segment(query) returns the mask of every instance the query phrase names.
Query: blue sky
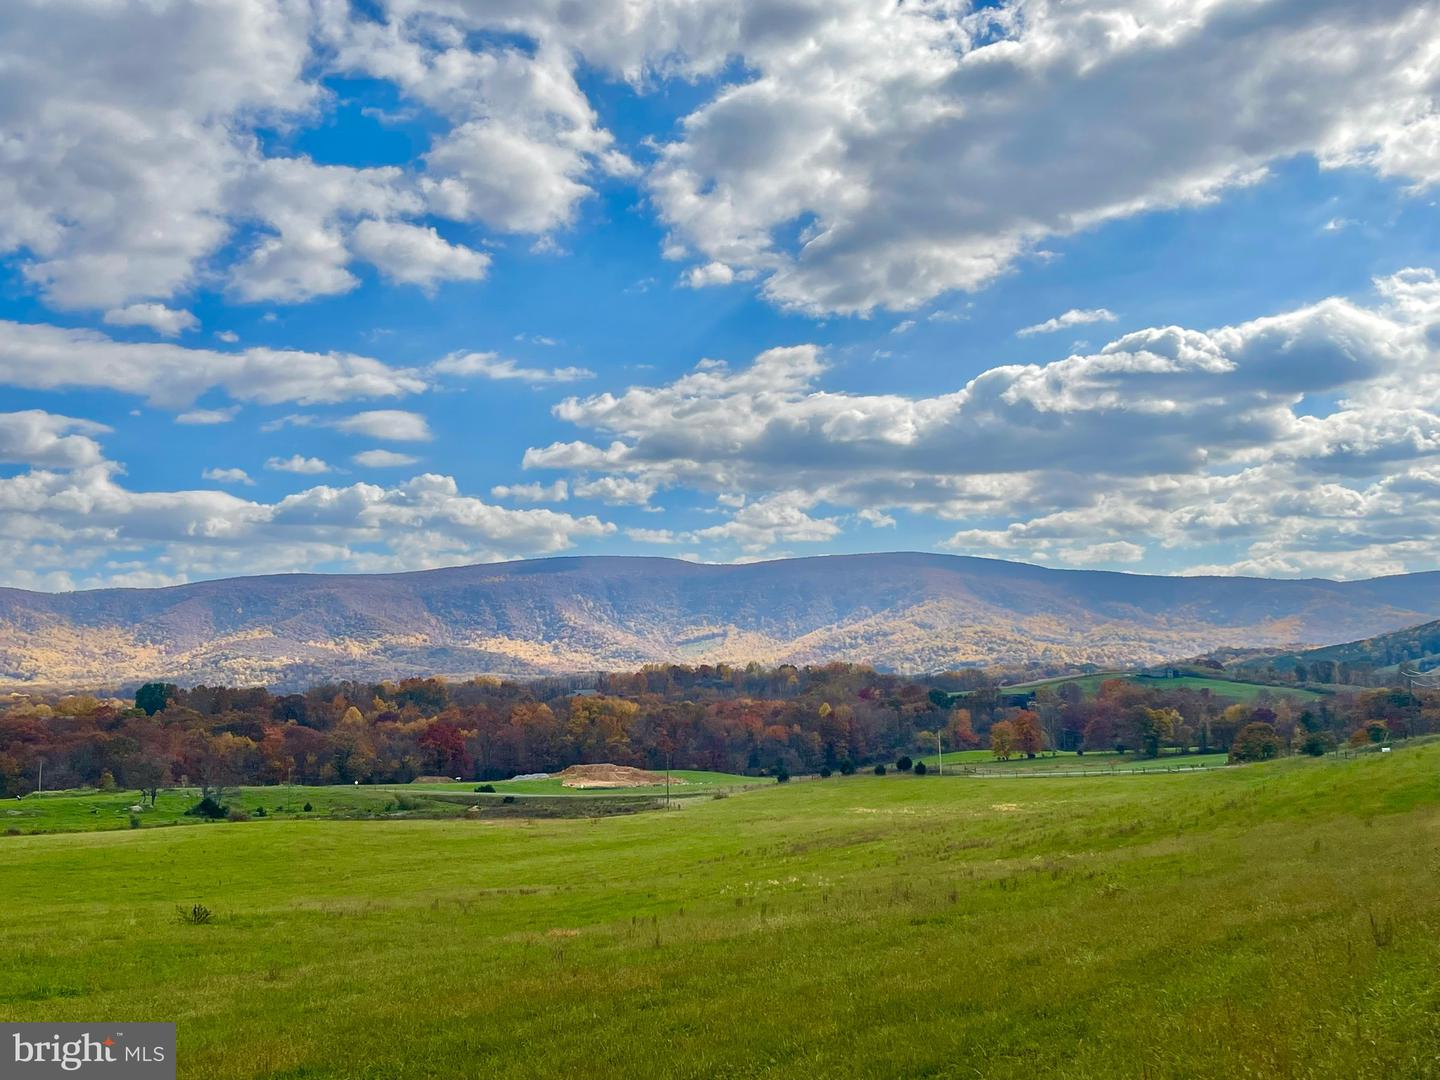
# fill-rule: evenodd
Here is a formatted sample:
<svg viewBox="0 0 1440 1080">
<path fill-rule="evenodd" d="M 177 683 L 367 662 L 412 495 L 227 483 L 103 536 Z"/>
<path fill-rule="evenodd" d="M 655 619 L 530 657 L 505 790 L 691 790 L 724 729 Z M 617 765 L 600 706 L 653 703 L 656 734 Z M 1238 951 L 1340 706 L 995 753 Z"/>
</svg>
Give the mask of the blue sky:
<svg viewBox="0 0 1440 1080">
<path fill-rule="evenodd" d="M 21 0 L 0 15 L 0 138 L 12 150 L 0 197 L 0 584 L 49 589 L 162 584 L 237 573 L 401 569 L 551 554 L 634 553 L 723 561 L 847 551 L 919 549 L 1122 570 L 1356 577 L 1435 567 L 1440 504 L 1438 181 L 1440 13 L 1432 3 L 1132 3 L 718 4 L 552 6 L 379 0 L 361 5 L 280 0 L 92 6 Z"/>
</svg>

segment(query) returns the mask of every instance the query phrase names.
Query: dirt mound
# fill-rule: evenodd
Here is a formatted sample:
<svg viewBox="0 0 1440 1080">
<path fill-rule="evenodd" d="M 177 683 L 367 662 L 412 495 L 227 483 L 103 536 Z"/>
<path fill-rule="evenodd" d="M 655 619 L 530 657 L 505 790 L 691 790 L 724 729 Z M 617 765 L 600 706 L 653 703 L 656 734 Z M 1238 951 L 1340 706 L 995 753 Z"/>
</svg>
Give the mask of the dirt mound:
<svg viewBox="0 0 1440 1080">
<path fill-rule="evenodd" d="M 418 776 L 411 781 L 411 783 L 418 784 L 446 784 L 455 782 L 456 778 L 447 776 Z"/>
<path fill-rule="evenodd" d="M 559 774 L 563 787 L 576 789 L 595 788 L 636 787 L 663 784 L 665 779 L 663 775 L 632 767 L 609 764 L 573 765 Z M 672 784 L 684 783 L 678 779 L 672 779 Z"/>
</svg>

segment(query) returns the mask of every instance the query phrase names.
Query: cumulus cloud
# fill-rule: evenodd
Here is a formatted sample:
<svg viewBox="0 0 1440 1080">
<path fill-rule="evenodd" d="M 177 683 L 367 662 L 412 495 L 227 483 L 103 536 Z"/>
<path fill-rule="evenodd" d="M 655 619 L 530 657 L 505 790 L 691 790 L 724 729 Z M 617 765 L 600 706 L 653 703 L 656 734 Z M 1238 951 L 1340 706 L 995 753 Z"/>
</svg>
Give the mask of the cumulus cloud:
<svg viewBox="0 0 1440 1080">
<path fill-rule="evenodd" d="M 332 471 L 332 467 L 322 459 L 295 454 L 287 458 L 271 457 L 264 463 L 267 470 L 306 475 L 324 474 Z"/>
<path fill-rule="evenodd" d="M 78 467 L 98 464 L 102 459 L 101 446 L 91 437 L 110 431 L 108 427 L 91 421 L 53 414 L 40 410 L 29 410 L 20 412 L 0 413 L 0 462 L 55 467 Z"/>
<path fill-rule="evenodd" d="M 360 452 L 353 455 L 351 460 L 358 465 L 371 468 L 389 468 L 409 466 L 415 464 L 419 460 L 416 456 L 378 448 Z"/>
<path fill-rule="evenodd" d="M 571 366 L 552 369 L 522 367 L 514 359 L 504 358 L 493 352 L 466 352 L 450 354 L 433 364 L 430 370 L 436 374 L 496 380 L 516 380 L 534 384 L 574 382 L 595 377 L 594 371 L 581 367 Z"/>
<path fill-rule="evenodd" d="M 818 500 L 814 494 L 789 491 L 774 494 L 749 503 L 738 511 L 725 523 L 693 531 L 685 538 L 693 541 L 734 543 L 747 553 L 758 554 L 769 551 L 778 543 L 817 543 L 833 539 L 843 531 L 834 519 L 813 517 L 809 512 Z"/>
<path fill-rule="evenodd" d="M 963 11 L 937 0 L 901 6 L 854 3 L 792 7 L 785 23 L 747 19 L 748 5 L 726 29 L 708 24 L 695 54 L 702 63 L 724 47 L 743 58 L 752 77 L 728 84 L 688 116 L 648 181 L 676 250 L 764 274 L 764 293 L 783 306 L 819 313 L 913 308 L 946 290 L 980 288 L 1045 239 L 1152 209 L 1192 205 L 1261 177 L 1271 161 L 1308 153 L 1326 166 L 1359 165 L 1424 184 L 1440 175 L 1430 61 L 1440 30 L 1433 2 L 1395 2 L 1356 6 L 1344 1 L 1186 4 L 1030 1 Z M 1111 122 L 1122 101 L 1124 123 Z"/>
<path fill-rule="evenodd" d="M 647 505 L 654 494 L 657 486 L 654 480 L 612 476 L 606 476 L 593 479 L 578 481 L 572 486 L 575 497 L 598 499 L 610 505 Z"/>
<path fill-rule="evenodd" d="M 177 336 L 183 331 L 199 327 L 199 322 L 192 313 L 186 310 L 173 309 L 158 303 L 142 303 L 109 310 L 103 316 L 104 324 L 125 327 L 144 326 L 166 336 Z"/>
<path fill-rule="evenodd" d="M 1439 398 L 1440 278 L 1431 270 L 1409 270 L 1378 281 L 1372 303 L 1333 297 L 1296 310 L 1206 331 L 1171 326 L 1137 330 L 1093 352 L 1041 364 L 994 367 L 953 391 L 930 397 L 835 392 L 821 388 L 827 361 L 814 345 L 768 350 L 743 369 L 708 360 L 670 384 L 565 399 L 554 410 L 557 417 L 598 434 L 599 440 L 560 442 L 526 451 L 527 467 L 578 470 L 662 486 L 771 494 L 740 505 L 731 522 L 690 534 L 700 540 L 800 542 L 825 535 L 834 523 L 814 507 L 852 507 L 876 524 L 895 507 L 975 523 L 940 539 L 953 550 L 1047 559 L 1079 565 L 1132 563 L 1155 549 L 1174 551 L 1211 543 L 1249 542 L 1275 566 L 1347 568 L 1347 552 L 1406 541 L 1417 528 L 1413 519 L 1380 533 L 1378 523 L 1401 511 L 1393 480 L 1440 454 Z M 760 527 L 785 512 L 794 529 Z"/>
<path fill-rule="evenodd" d="M 493 486 L 491 490 L 492 497 L 527 502 L 555 502 L 568 500 L 569 492 L 567 482 L 563 480 L 558 480 L 550 484 L 530 483 Z"/>
<path fill-rule="evenodd" d="M 430 290 L 443 281 L 484 279 L 491 261 L 488 255 L 460 245 L 452 244 L 440 237 L 436 229 L 396 222 L 368 219 L 355 226 L 352 247 L 356 254 L 372 263 L 392 280 Z"/>
<path fill-rule="evenodd" d="M 316 353 L 284 349 L 255 348 L 226 352 L 167 344 L 118 342 L 99 332 L 46 325 L 0 321 L 0 384 L 40 390 L 104 389 L 137 395 L 160 407 L 183 408 L 208 390 L 219 389 L 235 400 L 269 405 L 288 402 L 317 404 L 406 395 L 423 391 L 428 384 L 417 373 L 387 366 L 378 360 L 346 353 Z"/>
<path fill-rule="evenodd" d="M 139 492 L 121 486 L 112 467 L 103 464 L 69 469 L 36 469 L 16 477 L 0 477 L 0 551 L 13 560 L 0 573 L 0 582 L 30 586 L 69 588 L 121 583 L 153 585 L 231 573 L 257 573 L 307 569 L 323 562 L 362 571 L 408 569 L 448 562 L 486 561 L 562 551 L 583 539 L 609 536 L 616 527 L 593 516 L 575 517 L 546 509 L 505 509 L 463 494 L 451 477 L 426 474 L 389 487 L 368 484 L 311 487 L 268 505 L 214 490 Z M 123 565 L 114 555 L 125 550 L 152 554 L 144 567 Z"/>
<path fill-rule="evenodd" d="M 701 266 L 694 267 L 687 271 L 684 279 L 686 284 L 692 288 L 700 288 L 725 285 L 731 284 L 735 279 L 735 274 L 731 267 L 717 261 L 713 261 Z"/>
<path fill-rule="evenodd" d="M 429 442 L 433 437 L 425 417 L 418 413 L 401 410 L 369 410 L 336 420 L 325 422 L 325 425 L 348 434 L 362 435 L 387 441 L 404 442 Z"/>
<path fill-rule="evenodd" d="M 433 219 L 552 242 L 608 178 L 639 179 L 667 231 L 666 254 L 691 262 L 681 277 L 692 286 L 758 278 L 773 303 L 816 313 L 913 308 L 946 290 L 979 288 L 1051 237 L 1155 209 L 1193 205 L 1260 178 L 1273 162 L 1304 154 L 1326 167 L 1359 167 L 1421 189 L 1440 180 L 1440 129 L 1431 62 L 1440 32 L 1434 0 L 1271 0 L 1205 3 L 1021 0 L 1002 5 L 746 0 L 602 0 L 584 5 L 547 0 L 525 5 L 382 0 L 365 8 L 306 0 L 228 0 L 207 4 L 90 4 L 15 0 L 0 12 L 0 138 L 7 151 L 0 186 L 0 243 L 51 305 L 125 313 L 153 308 L 157 332 L 180 330 L 172 298 L 218 281 L 240 300 L 294 302 L 353 289 L 356 262 L 371 262 L 392 280 L 422 286 L 486 276 L 491 256 L 440 236 Z M 316 125 L 329 102 L 323 80 L 337 75 L 381 79 L 434 134 L 425 149 L 403 165 L 363 166 L 268 154 L 261 133 Z M 664 92 L 679 80 L 706 87 L 691 114 L 651 138 L 644 169 L 623 152 L 589 100 L 580 71 L 624 80 L 639 94 Z M 167 63 L 136 66 L 132 60 L 149 42 L 166 41 Z"/>
<path fill-rule="evenodd" d="M 240 468 L 217 468 L 203 469 L 202 478 L 220 483 L 241 484 L 247 486 L 253 486 L 254 482 L 245 470 Z"/>
<path fill-rule="evenodd" d="M 1118 317 L 1106 308 L 1097 309 L 1070 309 L 1060 315 L 1036 324 L 1025 327 L 1017 331 L 1017 336 L 1022 337 L 1051 333 L 1074 326 L 1103 322 L 1114 322 Z"/>
<path fill-rule="evenodd" d="M 231 406 L 226 408 L 189 410 L 176 415 L 175 422 L 181 424 L 195 426 L 206 426 L 227 423 L 233 420 L 239 411 L 239 406 Z"/>
</svg>

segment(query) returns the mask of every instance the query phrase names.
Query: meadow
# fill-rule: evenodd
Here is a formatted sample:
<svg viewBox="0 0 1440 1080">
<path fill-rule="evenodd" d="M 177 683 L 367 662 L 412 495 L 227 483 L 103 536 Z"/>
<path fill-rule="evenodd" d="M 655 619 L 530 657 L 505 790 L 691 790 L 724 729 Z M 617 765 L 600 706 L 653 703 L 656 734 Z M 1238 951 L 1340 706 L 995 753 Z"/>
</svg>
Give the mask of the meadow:
<svg viewBox="0 0 1440 1080">
<path fill-rule="evenodd" d="M 1440 743 L 1351 758 L 1292 759 L 1237 768 L 1101 778 L 838 777 L 681 801 L 668 811 L 589 819 L 336 820 L 311 814 L 205 826 L 0 837 L 0 1017 L 10 1020 L 163 1019 L 178 1022 L 180 1076 L 196 1080 L 516 1076 L 1377 1077 L 1440 1075 Z M 214 915 L 198 925 L 176 917 L 199 903 Z"/>
<path fill-rule="evenodd" d="M 1088 751 L 1082 754 L 1071 751 L 1045 751 L 1033 759 L 1020 754 L 1003 761 L 996 760 L 991 750 L 946 751 L 943 757 L 944 770 L 974 773 L 984 775 L 1075 773 L 1096 774 L 1175 771 L 1223 767 L 1227 764 L 1227 753 L 1183 753 L 1167 750 L 1154 759 L 1134 753 L 1121 754 L 1113 751 Z M 932 754 L 915 758 L 926 763 L 927 769 L 936 769 L 940 756 Z"/>
<path fill-rule="evenodd" d="M 226 792 L 226 805 L 255 820 L 384 818 L 390 819 L 462 817 L 475 815 L 517 817 L 542 814 L 584 816 L 639 807 L 650 808 L 666 795 L 665 785 L 581 790 L 565 788 L 558 778 L 543 780 L 496 781 L 482 786 L 476 782 L 306 786 L 302 785 L 242 786 Z M 33 793 L 22 799 L 0 801 L 0 831 L 8 835 L 216 824 L 188 813 L 202 795 L 193 787 L 161 788 L 153 806 L 134 791 L 107 792 L 89 789 Z M 765 778 L 689 770 L 674 770 L 671 801 L 709 796 L 774 782 Z"/>
</svg>

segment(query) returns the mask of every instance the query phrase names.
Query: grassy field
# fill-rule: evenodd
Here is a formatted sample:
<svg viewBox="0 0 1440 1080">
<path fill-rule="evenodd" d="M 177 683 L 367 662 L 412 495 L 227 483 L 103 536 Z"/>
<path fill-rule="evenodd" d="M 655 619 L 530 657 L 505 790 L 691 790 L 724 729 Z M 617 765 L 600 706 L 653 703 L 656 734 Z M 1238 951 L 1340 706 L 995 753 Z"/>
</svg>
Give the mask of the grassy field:
<svg viewBox="0 0 1440 1080">
<path fill-rule="evenodd" d="M 677 769 L 672 772 L 672 796 L 681 796 L 712 793 L 716 790 L 729 790 L 770 782 L 763 778 L 724 773 Z M 580 795 L 593 795 L 607 791 L 626 794 L 665 794 L 665 784 L 631 788 L 591 789 L 578 790 L 563 787 L 561 779 L 553 778 L 542 780 L 493 781 L 493 786 L 498 794 L 575 796 Z M 450 784 L 412 784 L 403 786 L 403 790 L 411 791 L 422 790 L 473 792 L 476 786 L 475 781 Z"/>
<path fill-rule="evenodd" d="M 0 1016 L 8 1020 L 159 1019 L 178 1021 L 180 1076 L 190 1078 L 689 1077 L 1420 1077 L 1440 1075 L 1440 744 L 1348 759 L 1296 759 L 1235 769 L 1094 779 L 832 778 L 684 802 L 674 810 L 584 821 L 274 819 L 191 828 L 0 837 Z M 178 922 L 175 908 L 201 902 L 216 913 L 206 926 Z"/>
<path fill-rule="evenodd" d="M 944 769 L 960 771 L 969 770 L 986 773 L 1034 773 L 1079 772 L 1090 773 L 1174 771 L 1181 769 L 1213 768 L 1227 765 L 1227 755 L 1223 753 L 1192 753 L 1185 755 L 1169 752 L 1151 760 L 1132 753 L 1125 754 L 1089 751 L 1083 754 L 1064 751 L 1046 752 L 1031 760 L 1021 756 L 998 762 L 989 750 L 947 751 L 944 755 Z M 929 769 L 935 769 L 938 762 L 937 754 L 921 758 Z"/>
<path fill-rule="evenodd" d="M 469 817 L 479 812 L 482 816 L 578 816 L 652 805 L 665 794 L 664 786 L 580 791 L 561 788 L 560 781 L 496 782 L 494 794 L 476 793 L 477 783 L 377 786 L 280 786 L 244 787 L 226 793 L 226 805 L 247 813 L 256 821 L 383 818 L 390 819 Z M 186 814 L 201 798 L 195 788 L 162 789 L 153 807 L 141 801 L 137 793 L 72 790 L 32 794 L 23 799 L 0 802 L 0 832 L 19 833 L 129 829 L 134 818 L 140 827 L 215 824 Z M 673 799 L 696 798 L 775 781 L 711 773 L 693 773 L 700 780 L 673 788 Z"/>
</svg>

